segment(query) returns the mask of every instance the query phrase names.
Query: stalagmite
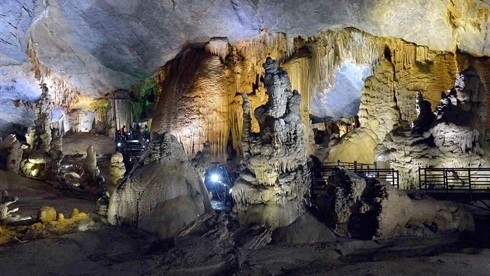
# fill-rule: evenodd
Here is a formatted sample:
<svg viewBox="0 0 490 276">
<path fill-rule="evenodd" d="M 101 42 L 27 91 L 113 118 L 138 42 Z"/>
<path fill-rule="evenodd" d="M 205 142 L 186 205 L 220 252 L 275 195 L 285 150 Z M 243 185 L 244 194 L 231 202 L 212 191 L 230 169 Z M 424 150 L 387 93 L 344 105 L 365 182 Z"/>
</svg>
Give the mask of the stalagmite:
<svg viewBox="0 0 490 276">
<path fill-rule="evenodd" d="M 269 57 L 264 64 L 266 71 L 265 82 L 269 95 L 269 100 L 267 104 L 256 109 L 255 116 L 259 122 L 261 131 L 255 134 L 250 131 L 251 126 L 250 103 L 247 95 L 243 94 L 243 155 L 240 174 L 233 188 L 233 197 L 236 203 L 233 211 L 242 224 L 255 223 L 264 224 L 272 228 L 285 226 L 291 223 L 304 213 L 303 198 L 308 186 L 309 174 L 306 168 L 306 157 L 303 126 L 300 117 L 300 109 L 301 95 L 296 91 L 291 91 L 287 73 Z"/>
<path fill-rule="evenodd" d="M 125 172 L 126 174 L 126 169 L 123 160 L 123 156 L 120 152 L 116 152 L 111 156 L 110 163 L 110 175 L 109 182 L 107 187 L 107 191 L 111 194 L 112 194 L 116 187 L 124 176 Z"/>
</svg>

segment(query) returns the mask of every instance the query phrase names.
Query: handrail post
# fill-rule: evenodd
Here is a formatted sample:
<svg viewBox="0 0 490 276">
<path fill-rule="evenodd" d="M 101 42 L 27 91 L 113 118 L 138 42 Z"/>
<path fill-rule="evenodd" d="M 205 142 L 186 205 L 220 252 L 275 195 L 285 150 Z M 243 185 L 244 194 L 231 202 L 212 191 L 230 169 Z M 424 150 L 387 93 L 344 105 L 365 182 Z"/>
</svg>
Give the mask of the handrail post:
<svg viewBox="0 0 490 276">
<path fill-rule="evenodd" d="M 395 171 L 392 167 L 391 169 L 391 178 L 393 185 L 394 186 L 398 189 L 399 188 L 397 184 L 395 182 Z"/>
<path fill-rule="evenodd" d="M 354 172 L 357 172 L 357 161 L 354 161 Z"/>
<path fill-rule="evenodd" d="M 374 168 L 377 169 L 377 162 L 374 162 Z"/>
<path fill-rule="evenodd" d="M 449 185 L 448 172 L 446 168 L 443 169 L 444 173 L 444 184 L 446 192 L 447 193 L 449 193 Z"/>
<path fill-rule="evenodd" d="M 421 172 L 422 168 L 419 167 L 419 189 L 422 190 L 422 179 Z"/>
</svg>

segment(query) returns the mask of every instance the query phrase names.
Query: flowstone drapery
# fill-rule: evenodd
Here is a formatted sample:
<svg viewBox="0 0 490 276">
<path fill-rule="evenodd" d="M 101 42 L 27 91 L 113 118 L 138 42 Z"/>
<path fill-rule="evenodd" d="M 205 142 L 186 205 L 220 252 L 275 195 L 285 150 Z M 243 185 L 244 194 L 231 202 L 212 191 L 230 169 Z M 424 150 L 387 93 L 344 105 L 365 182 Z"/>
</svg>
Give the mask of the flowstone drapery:
<svg viewBox="0 0 490 276">
<path fill-rule="evenodd" d="M 268 57 L 264 65 L 266 72 L 264 81 L 269 97 L 267 104 L 259 107 L 255 110 L 255 115 L 260 125 L 260 133 L 251 133 L 250 103 L 247 95 L 243 95 L 243 157 L 241 165 L 240 175 L 233 188 L 233 197 L 236 203 L 234 211 L 241 224 L 254 223 L 264 224 L 272 227 L 280 227 L 288 225 L 304 213 L 303 198 L 308 186 L 309 174 L 306 164 L 306 148 L 304 140 L 304 132 L 299 109 L 301 97 L 297 91 L 291 91 L 291 86 L 287 73 L 278 66 L 275 60 Z"/>
</svg>

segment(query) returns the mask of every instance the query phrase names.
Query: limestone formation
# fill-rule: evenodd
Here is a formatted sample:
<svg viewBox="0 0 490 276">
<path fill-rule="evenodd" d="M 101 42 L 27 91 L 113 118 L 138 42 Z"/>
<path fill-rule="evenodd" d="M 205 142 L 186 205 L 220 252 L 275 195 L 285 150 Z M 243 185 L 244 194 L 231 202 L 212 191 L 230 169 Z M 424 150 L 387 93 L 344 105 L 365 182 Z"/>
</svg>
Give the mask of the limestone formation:
<svg viewBox="0 0 490 276">
<path fill-rule="evenodd" d="M 46 223 L 50 222 L 58 220 L 57 219 L 57 214 L 56 210 L 52 207 L 48 206 L 44 206 L 40 208 L 39 209 L 37 215 L 37 221 L 42 223 Z"/>
<path fill-rule="evenodd" d="M 251 133 L 251 121 L 249 101 L 247 95 L 243 94 L 243 157 L 240 174 L 233 188 L 233 197 L 235 201 L 234 212 L 241 224 L 256 223 L 264 224 L 270 227 L 280 227 L 288 225 L 304 213 L 303 197 L 309 184 L 309 175 L 306 164 L 306 148 L 304 140 L 304 131 L 300 116 L 299 107 L 301 97 L 297 91 L 291 91 L 287 73 L 281 69 L 273 59 L 268 58 L 264 65 L 266 72 L 264 79 L 269 95 L 268 104 L 257 108 L 255 114 L 260 126 L 260 133 Z"/>
<path fill-rule="evenodd" d="M 87 174 L 95 175 L 95 173 L 97 169 L 97 164 L 96 153 L 94 149 L 93 150 L 93 145 L 91 145 L 87 148 L 86 153 L 86 157 L 84 163 L 84 168 Z"/>
<path fill-rule="evenodd" d="M 16 216 L 12 214 L 16 213 L 19 209 L 20 208 L 10 209 L 9 210 L 9 205 L 13 204 L 18 201 L 18 197 L 15 197 L 9 196 L 7 191 L 2 191 L 1 197 L 0 200 L 0 222 L 3 222 Z"/>
<path fill-rule="evenodd" d="M 434 51 L 426 47 L 414 45 L 400 40 L 382 41 L 372 38 L 364 40 L 371 45 L 371 51 L 366 51 L 366 56 L 373 55 L 370 59 L 374 61 L 373 70 L 373 75 L 366 79 L 361 94 L 361 101 L 359 109 L 359 117 L 360 127 L 349 133 L 329 150 L 328 161 L 333 162 L 340 160 L 347 162 L 353 162 L 372 163 L 380 160 L 375 160 L 374 152 L 376 147 L 381 144 L 387 135 L 395 129 L 402 129 L 410 132 L 412 123 L 417 121 L 417 109 L 414 105 L 417 100 L 417 94 L 423 95 L 423 104 L 425 109 L 429 103 L 433 108 L 439 103 L 441 92 L 451 87 L 454 83 L 454 77 L 457 73 L 458 60 L 454 54 Z M 344 46 L 356 45 L 353 41 Z M 417 126 L 413 132 L 419 131 Z"/>
<path fill-rule="evenodd" d="M 35 106 L 36 119 L 34 123 L 34 134 L 33 141 L 30 147 L 35 150 L 41 150 L 45 152 L 49 152 L 51 140 L 50 124 L 51 120 L 50 105 L 50 99 L 49 90 L 46 84 L 44 82 L 41 86 L 42 93 L 39 100 Z"/>
<path fill-rule="evenodd" d="M 54 147 L 51 151 L 52 141 L 52 135 L 50 126 L 51 120 L 49 89 L 44 82 L 41 86 L 42 93 L 39 101 L 36 103 L 35 108 L 36 119 L 33 127 L 29 129 L 26 135 L 26 140 L 30 147 L 28 151 L 26 151 L 21 162 L 21 166 L 20 170 L 24 176 L 37 179 L 46 179 L 52 177 L 53 167 L 56 172 L 59 165 L 59 161 L 61 160 L 61 140 L 57 138 L 53 145 Z M 53 157 L 55 158 L 53 164 Z"/>
<path fill-rule="evenodd" d="M 7 158 L 7 170 L 8 170 L 14 173 L 19 174 L 20 172 L 20 165 L 22 160 L 23 152 L 24 151 L 22 145 L 19 141 L 16 140 L 11 146 L 9 150 L 9 154 Z"/>
<path fill-rule="evenodd" d="M 30 178 L 39 179 L 46 179 L 48 171 L 49 164 L 52 162 L 49 156 L 46 152 L 39 150 L 35 151 L 29 151 L 28 157 L 23 159 L 20 166 L 20 170 L 23 175 Z"/>
<path fill-rule="evenodd" d="M 124 176 L 126 172 L 126 168 L 125 167 L 122 153 L 118 152 L 116 152 L 111 156 L 110 163 L 110 175 L 109 182 L 107 187 L 108 193 L 112 194 L 116 187 Z"/>
<path fill-rule="evenodd" d="M 485 143 L 483 135 L 487 121 L 486 103 L 483 85 L 474 68 L 469 68 L 458 75 L 453 88 L 444 94 L 433 114 L 422 110 L 411 131 L 398 127 L 391 131 L 375 149 L 376 161 L 387 162 L 391 168 L 398 170 L 402 188 L 416 188 L 419 181 L 417 177 L 419 167 L 425 167 L 429 166 L 440 168 L 488 167 L 490 165 L 486 158 L 481 158 L 484 154 L 482 147 Z M 419 101 L 426 102 L 419 96 Z"/>
<path fill-rule="evenodd" d="M 147 150 L 138 163 L 117 187 L 110 198 L 108 213 L 108 221 L 115 225 L 126 224 L 133 225 L 145 230 L 157 233 L 163 239 L 174 236 L 185 226 L 201 215 L 211 210 L 211 205 L 207 196 L 207 192 L 200 178 L 176 137 L 168 133 L 159 134 L 155 134 Z"/>
<path fill-rule="evenodd" d="M 449 95 L 441 99 L 441 103 L 436 109 L 436 125 L 429 130 L 434 138 L 434 142 L 439 149 L 444 153 L 463 153 L 472 152 L 475 154 L 482 154 L 480 135 L 485 132 L 485 122 L 487 118 L 486 105 L 486 93 L 478 75 L 474 68 L 469 68 L 461 73 L 456 79 L 454 88 L 449 91 Z"/>
<path fill-rule="evenodd" d="M 203 145 L 203 149 L 200 151 L 198 151 L 192 161 L 197 171 L 202 179 L 204 179 L 206 171 L 211 165 L 213 161 L 213 156 L 211 151 L 210 144 L 207 140 Z"/>
<path fill-rule="evenodd" d="M 438 232 L 456 231 L 460 232 L 469 231 L 474 231 L 474 223 L 472 215 L 462 210 L 454 203 L 439 201 L 430 198 L 410 199 L 404 191 L 395 188 L 387 182 L 372 178 L 362 177 L 350 171 L 340 170 L 328 179 L 328 184 L 332 194 L 325 200 L 332 202 L 323 209 L 322 214 L 329 214 L 329 219 L 333 220 L 335 232 L 339 235 L 362 239 L 387 239 L 407 233 L 406 228 L 423 229 L 429 228 L 433 232 Z"/>
<path fill-rule="evenodd" d="M 19 211 L 19 208 L 10 209 L 9 206 L 17 202 L 19 197 L 15 196 L 9 196 L 7 190 L 3 190 L 0 199 L 0 224 L 8 224 L 12 225 L 20 222 L 21 223 L 28 221 L 31 221 L 32 218 L 29 216 L 25 217 L 21 217 L 19 214 L 15 214 Z"/>
</svg>

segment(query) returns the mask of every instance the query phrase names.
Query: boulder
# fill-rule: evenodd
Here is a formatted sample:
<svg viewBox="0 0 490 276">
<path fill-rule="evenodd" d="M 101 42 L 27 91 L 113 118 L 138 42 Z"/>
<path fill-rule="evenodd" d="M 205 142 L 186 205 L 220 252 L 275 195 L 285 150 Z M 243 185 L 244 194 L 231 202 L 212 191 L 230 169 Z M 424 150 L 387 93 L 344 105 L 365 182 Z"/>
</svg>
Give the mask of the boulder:
<svg viewBox="0 0 490 276">
<path fill-rule="evenodd" d="M 310 213 L 306 212 L 291 224 L 285 227 L 280 228 L 275 230 L 272 236 L 273 243 L 300 244 L 312 243 L 319 242 L 332 242 L 336 240 L 336 236 L 325 224 L 321 222 Z"/>
<path fill-rule="evenodd" d="M 211 205 L 205 188 L 200 177 L 186 155 L 181 145 L 175 136 L 168 133 L 164 133 L 160 135 L 156 134 L 146 151 L 139 162 L 130 173 L 118 186 L 110 197 L 108 211 L 108 222 L 116 225 L 127 224 L 132 225 L 144 230 L 156 233 L 163 239 L 177 235 L 179 231 L 198 217 L 211 210 Z"/>
<path fill-rule="evenodd" d="M 474 222 L 471 214 L 461 209 L 455 204 L 451 202 L 440 201 L 427 197 L 412 199 L 403 191 L 395 188 L 387 182 L 367 177 L 363 177 L 352 172 L 340 170 L 329 178 L 328 185 L 337 192 L 331 195 L 333 204 L 328 207 L 332 208 L 323 213 L 334 214 L 330 218 L 334 223 L 334 231 L 341 236 L 363 239 L 389 239 L 407 232 L 405 228 L 420 229 L 420 233 L 427 233 L 427 229 L 434 232 L 474 231 Z M 321 200 L 328 200 L 322 197 Z"/>
</svg>

